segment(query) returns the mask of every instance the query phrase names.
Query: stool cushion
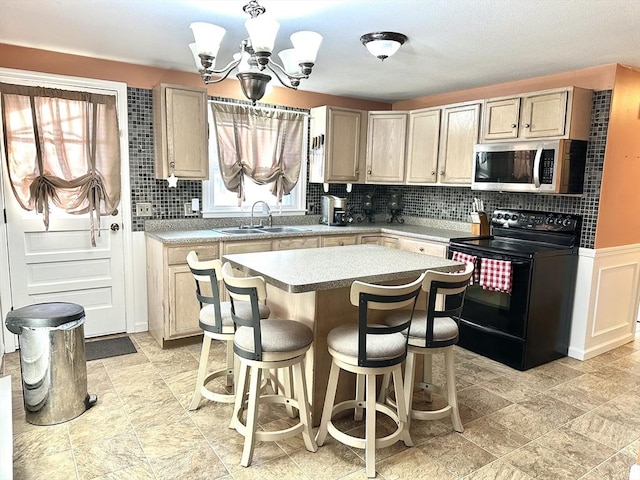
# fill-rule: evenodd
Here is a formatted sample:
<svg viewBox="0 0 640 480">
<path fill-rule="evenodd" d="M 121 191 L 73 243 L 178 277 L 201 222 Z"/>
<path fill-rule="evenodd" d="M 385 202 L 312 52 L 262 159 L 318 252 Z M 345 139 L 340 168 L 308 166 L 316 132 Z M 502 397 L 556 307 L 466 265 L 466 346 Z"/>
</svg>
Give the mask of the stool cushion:
<svg viewBox="0 0 640 480">
<path fill-rule="evenodd" d="M 394 334 L 377 335 L 367 334 L 367 360 L 390 360 L 396 358 L 402 359 L 404 355 L 406 347 L 406 338 L 400 333 Z M 343 325 L 330 331 L 327 338 L 328 347 L 342 355 L 353 357 L 354 361 L 354 365 L 357 365 L 358 357 L 358 340 L 359 332 L 358 325 Z"/>
<path fill-rule="evenodd" d="M 313 333 L 311 329 L 302 323 L 291 320 L 275 319 L 271 318 L 260 322 L 262 345 L 263 352 L 290 352 L 302 349 L 310 345 L 313 340 Z M 254 333 L 252 327 L 241 326 L 236 330 L 234 342 L 236 346 L 248 352 L 254 353 Z"/>
<path fill-rule="evenodd" d="M 441 347 L 443 342 L 451 342 L 452 345 L 457 341 L 459 332 L 457 323 L 451 317 L 434 317 L 433 338 L 434 341 L 440 342 Z M 420 346 L 425 347 L 426 339 L 427 318 L 425 311 L 415 311 L 411 324 L 409 335 L 409 344 L 415 346 Z M 408 312 L 399 311 L 391 314 L 385 318 L 385 324 L 393 326 L 406 321 Z"/>
<path fill-rule="evenodd" d="M 205 331 L 214 331 L 216 324 L 214 305 L 210 304 L 203 307 L 200 312 L 199 319 L 199 326 Z M 222 333 L 234 333 L 234 326 L 231 314 L 231 302 L 220 302 L 222 321 Z M 235 301 L 236 313 L 239 316 L 246 317 L 251 315 L 251 306 L 249 302 L 241 302 Z M 259 304 L 259 311 L 261 319 L 268 318 L 270 314 L 270 310 L 268 306 L 263 304 Z"/>
</svg>

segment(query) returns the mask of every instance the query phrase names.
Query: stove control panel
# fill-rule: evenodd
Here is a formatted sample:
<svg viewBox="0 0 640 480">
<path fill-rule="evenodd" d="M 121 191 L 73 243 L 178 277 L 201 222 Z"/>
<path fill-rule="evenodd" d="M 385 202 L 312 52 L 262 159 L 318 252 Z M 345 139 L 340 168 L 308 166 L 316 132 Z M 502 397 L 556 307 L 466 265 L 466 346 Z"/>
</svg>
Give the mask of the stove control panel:
<svg viewBox="0 0 640 480">
<path fill-rule="evenodd" d="M 547 231 L 571 233 L 577 232 L 580 227 L 580 216 L 571 214 L 522 210 L 510 210 L 502 209 L 494 211 L 491 220 L 491 225 L 496 227 L 505 228 L 512 228 L 530 230 Z"/>
</svg>

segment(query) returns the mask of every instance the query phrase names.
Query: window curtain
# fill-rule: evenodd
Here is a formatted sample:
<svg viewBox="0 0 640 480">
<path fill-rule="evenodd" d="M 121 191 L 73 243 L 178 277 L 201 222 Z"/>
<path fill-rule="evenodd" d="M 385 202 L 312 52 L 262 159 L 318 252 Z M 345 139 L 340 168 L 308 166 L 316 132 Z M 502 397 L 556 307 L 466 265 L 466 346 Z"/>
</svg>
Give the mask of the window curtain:
<svg viewBox="0 0 640 480">
<path fill-rule="evenodd" d="M 225 187 L 230 191 L 237 193 L 239 206 L 245 199 L 244 188 L 245 175 L 258 185 L 271 184 L 271 191 L 276 198 L 280 204 L 283 196 L 289 194 L 296 185 L 300 172 L 302 159 L 300 153 L 303 139 L 304 115 L 296 112 L 257 109 L 250 106 L 227 104 L 211 104 L 217 139 L 220 170 Z"/>
<path fill-rule="evenodd" d="M 49 207 L 51 203 L 71 214 L 82 214 L 89 213 L 91 242 L 95 246 L 95 232 L 100 232 L 100 214 L 111 214 L 120 203 L 120 143 L 115 96 L 0 83 L 0 90 L 7 165 L 11 186 L 17 200 L 23 209 L 43 214 L 45 229 L 49 229 Z"/>
</svg>

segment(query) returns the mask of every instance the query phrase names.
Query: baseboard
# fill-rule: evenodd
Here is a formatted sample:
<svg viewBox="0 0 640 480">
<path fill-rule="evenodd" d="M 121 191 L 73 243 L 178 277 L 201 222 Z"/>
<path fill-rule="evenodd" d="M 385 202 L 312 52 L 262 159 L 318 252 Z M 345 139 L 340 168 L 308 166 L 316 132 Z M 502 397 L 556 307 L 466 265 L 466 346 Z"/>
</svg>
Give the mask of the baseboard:
<svg viewBox="0 0 640 480">
<path fill-rule="evenodd" d="M 634 341 L 635 336 L 631 333 L 629 334 L 606 343 L 600 344 L 590 349 L 582 350 L 574 347 L 570 347 L 567 356 L 584 361 L 613 349 Z"/>
</svg>

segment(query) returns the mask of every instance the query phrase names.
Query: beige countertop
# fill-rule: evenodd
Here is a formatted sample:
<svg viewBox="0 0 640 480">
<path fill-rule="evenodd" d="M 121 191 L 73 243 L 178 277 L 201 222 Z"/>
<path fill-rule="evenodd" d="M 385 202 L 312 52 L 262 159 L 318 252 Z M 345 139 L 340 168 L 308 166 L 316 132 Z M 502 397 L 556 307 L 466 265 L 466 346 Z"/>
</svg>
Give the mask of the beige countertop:
<svg viewBox="0 0 640 480">
<path fill-rule="evenodd" d="M 316 224 L 292 225 L 298 227 L 299 231 L 287 233 L 276 233 L 226 234 L 220 232 L 215 229 L 152 231 L 145 232 L 147 236 L 160 241 L 165 244 L 183 244 L 207 242 L 254 240 L 258 239 L 326 235 L 384 234 L 398 235 L 436 242 L 448 243 L 451 238 L 456 238 L 473 236 L 469 231 L 420 225 L 376 223 L 378 224 L 358 224 L 341 227 Z"/>
<path fill-rule="evenodd" d="M 339 288 L 349 286 L 356 280 L 372 283 L 402 279 L 417 278 L 424 270 L 433 269 L 445 272 L 457 271 L 463 264 L 438 257 L 388 248 L 376 245 L 353 245 L 318 249 L 287 250 L 267 252 L 223 255 L 223 261 L 228 261 L 237 268 L 251 275 L 262 275 L 269 284 L 291 293 L 298 293 Z"/>
</svg>

